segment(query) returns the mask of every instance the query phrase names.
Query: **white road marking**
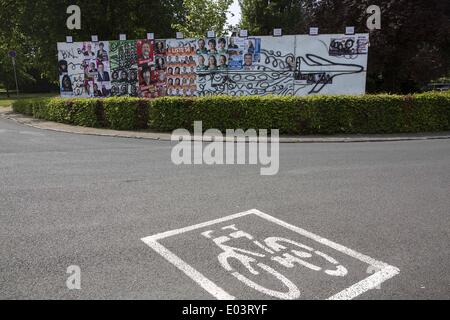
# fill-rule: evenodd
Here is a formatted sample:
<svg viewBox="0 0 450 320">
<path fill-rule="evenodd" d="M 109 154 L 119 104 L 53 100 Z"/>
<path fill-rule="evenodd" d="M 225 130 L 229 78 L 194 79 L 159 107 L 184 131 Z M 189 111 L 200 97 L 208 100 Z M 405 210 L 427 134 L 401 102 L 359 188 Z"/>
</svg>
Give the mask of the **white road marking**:
<svg viewBox="0 0 450 320">
<path fill-rule="evenodd" d="M 340 252 L 348 255 L 363 262 L 373 266 L 379 269 L 390 266 L 380 261 L 378 261 L 366 255 L 357 252 L 353 250 L 317 235 L 301 228 L 292 225 L 262 212 L 256 209 L 253 209 L 253 213 L 267 220 L 277 224 L 318 242 L 322 244 L 332 248 Z"/>
<path fill-rule="evenodd" d="M 233 300 L 236 298 L 226 292 L 211 281 L 199 272 L 193 268 L 177 256 L 160 244 L 155 240 L 150 237 L 144 238 L 142 240 L 167 260 L 174 265 L 208 292 L 218 299 L 221 300 Z"/>
<path fill-rule="evenodd" d="M 375 288 L 385 281 L 396 275 L 401 271 L 397 268 L 372 258 L 303 229 L 290 224 L 260 211 L 255 209 L 217 219 L 194 225 L 157 234 L 152 236 L 145 237 L 140 239 L 167 260 L 183 272 L 199 285 L 216 298 L 220 300 L 232 300 L 236 298 L 229 294 L 166 248 L 157 241 L 159 240 L 220 223 L 253 214 L 290 230 L 336 250 L 371 266 L 379 271 L 334 295 L 328 298 L 332 300 L 348 300 L 356 297 L 367 291 Z"/>
<path fill-rule="evenodd" d="M 327 300 L 350 300 L 358 296 L 367 291 L 375 288 L 385 281 L 389 279 L 398 274 L 400 270 L 398 268 L 391 266 L 386 266 L 386 267 L 365 279 L 334 295 Z"/>
<path fill-rule="evenodd" d="M 241 217 L 252 214 L 254 214 L 254 210 L 251 210 L 247 211 L 235 214 L 221 218 L 209 221 L 195 225 L 182 228 L 161 233 L 151 236 L 140 239 L 145 242 L 145 239 L 152 239 L 155 241 L 176 235 L 208 226 L 235 219 Z"/>
</svg>

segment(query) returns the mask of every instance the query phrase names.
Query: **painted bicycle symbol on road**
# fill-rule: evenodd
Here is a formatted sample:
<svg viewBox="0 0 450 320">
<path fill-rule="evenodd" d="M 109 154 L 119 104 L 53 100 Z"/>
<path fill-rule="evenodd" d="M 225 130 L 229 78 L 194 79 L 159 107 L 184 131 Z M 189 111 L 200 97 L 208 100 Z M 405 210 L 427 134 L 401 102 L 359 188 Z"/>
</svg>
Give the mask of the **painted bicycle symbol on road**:
<svg viewBox="0 0 450 320">
<path fill-rule="evenodd" d="M 281 299 L 296 299 L 300 297 L 300 290 L 292 281 L 282 274 L 282 268 L 288 268 L 303 267 L 316 272 L 323 272 L 329 276 L 340 277 L 346 276 L 348 272 L 344 266 L 340 265 L 338 261 L 329 255 L 298 242 L 281 237 L 267 237 L 262 242 L 257 240 L 250 234 L 238 229 L 235 224 L 221 228 L 222 231 L 230 231 L 229 235 L 219 235 L 214 237 L 218 232 L 211 230 L 200 233 L 205 237 L 212 240 L 222 251 L 218 256 L 218 260 L 222 267 L 244 284 L 264 294 Z M 268 288 L 250 279 L 249 276 L 258 276 L 262 277 L 264 275 L 275 278 L 282 283 L 287 290 L 285 291 L 278 291 L 274 289 Z M 238 239 L 250 241 L 257 251 L 252 251 L 233 246 L 229 243 L 234 239 Z M 233 259 L 241 263 L 249 274 L 245 275 L 239 272 L 233 268 L 230 262 Z M 269 265 L 259 260 L 266 257 L 270 258 L 274 265 Z M 316 258 L 316 262 L 312 263 L 312 258 Z"/>
<path fill-rule="evenodd" d="M 318 299 L 347 300 L 352 299 L 372 289 L 379 288 L 380 284 L 398 274 L 398 268 L 375 259 L 313 233 L 255 209 L 246 211 L 145 237 L 140 239 L 205 291 L 220 300 L 251 299 L 262 297 L 281 299 Z M 186 248 L 197 248 L 197 244 L 202 250 L 186 250 Z M 375 271 L 367 273 L 367 269 Z"/>
</svg>

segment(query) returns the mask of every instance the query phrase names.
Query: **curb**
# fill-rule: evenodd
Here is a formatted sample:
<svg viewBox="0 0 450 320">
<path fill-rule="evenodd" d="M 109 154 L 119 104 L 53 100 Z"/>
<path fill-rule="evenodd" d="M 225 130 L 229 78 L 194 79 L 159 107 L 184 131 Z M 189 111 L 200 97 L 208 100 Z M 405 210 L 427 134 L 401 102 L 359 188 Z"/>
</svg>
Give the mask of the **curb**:
<svg viewBox="0 0 450 320">
<path fill-rule="evenodd" d="M 4 119 L 8 119 L 20 124 L 39 129 L 76 134 L 116 137 L 124 138 L 145 139 L 163 141 L 171 141 L 171 133 L 163 133 L 147 131 L 121 131 L 109 129 L 94 128 L 77 126 L 37 119 L 22 114 L 14 113 L 10 107 L 0 108 L 0 117 Z M 385 142 L 404 141 L 435 140 L 450 139 L 450 132 L 442 132 L 438 133 L 400 134 L 355 135 L 337 136 L 301 136 L 293 137 L 283 136 L 278 139 L 278 143 L 345 143 L 368 142 Z M 184 140 L 209 142 L 214 141 L 234 141 L 236 140 L 224 137 L 204 136 L 200 137 L 196 136 L 183 136 Z M 268 143 L 274 139 L 267 138 Z"/>
</svg>

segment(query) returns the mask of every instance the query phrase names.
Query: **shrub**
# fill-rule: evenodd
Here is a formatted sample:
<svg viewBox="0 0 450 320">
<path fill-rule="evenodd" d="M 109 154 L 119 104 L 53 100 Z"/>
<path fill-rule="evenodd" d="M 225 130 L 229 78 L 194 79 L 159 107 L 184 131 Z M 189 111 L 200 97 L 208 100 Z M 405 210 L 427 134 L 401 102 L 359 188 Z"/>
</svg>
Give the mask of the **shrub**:
<svg viewBox="0 0 450 320">
<path fill-rule="evenodd" d="M 103 106 L 105 117 L 107 127 L 114 129 L 123 130 L 141 129 L 147 127 L 148 117 L 148 101 L 143 99 L 123 97 L 114 97 L 101 100 Z"/>
<path fill-rule="evenodd" d="M 45 119 L 58 122 L 83 126 L 96 127 L 100 124 L 97 118 L 96 111 L 98 103 L 98 99 L 70 99 L 54 98 L 47 100 L 46 104 L 41 104 L 33 106 L 33 115 L 37 118 Z"/>
<path fill-rule="evenodd" d="M 174 128 L 185 128 L 189 129 L 193 126 L 191 113 L 195 98 L 167 97 L 156 99 L 149 102 L 150 107 L 149 114 L 149 120 L 148 124 L 150 128 L 161 131 L 165 131 L 174 130 Z"/>
<path fill-rule="evenodd" d="M 203 124 L 203 129 L 214 128 L 222 130 L 229 128 L 279 129 L 282 134 L 316 134 L 412 132 L 446 130 L 450 130 L 450 94 L 428 93 L 411 96 L 387 95 L 375 95 L 353 96 L 339 95 L 333 96 L 283 97 L 275 96 L 259 97 L 255 96 L 239 97 L 220 96 L 214 97 L 190 98 L 165 98 L 152 100 L 149 124 L 152 129 L 168 131 L 180 128 L 192 129 L 193 122 L 201 120 Z"/>
<path fill-rule="evenodd" d="M 51 98 L 31 98 L 29 99 L 25 99 L 17 100 L 13 103 L 12 108 L 14 112 L 20 113 L 28 115 L 34 115 L 34 108 L 38 108 L 41 106 L 46 106 Z"/>
<path fill-rule="evenodd" d="M 72 101 L 71 105 L 70 114 L 70 120 L 73 124 L 81 126 L 95 127 L 99 126 L 100 122 L 97 116 L 97 110 L 101 100 L 97 99 L 77 99 L 76 102 Z"/>
</svg>

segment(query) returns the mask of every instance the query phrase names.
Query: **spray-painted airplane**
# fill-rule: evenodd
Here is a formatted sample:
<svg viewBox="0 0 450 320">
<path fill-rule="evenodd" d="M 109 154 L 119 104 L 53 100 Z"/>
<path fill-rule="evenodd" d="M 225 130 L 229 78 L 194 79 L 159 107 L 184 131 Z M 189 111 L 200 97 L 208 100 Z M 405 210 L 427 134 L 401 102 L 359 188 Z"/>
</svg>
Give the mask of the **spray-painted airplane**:
<svg viewBox="0 0 450 320">
<path fill-rule="evenodd" d="M 319 93 L 325 85 L 330 84 L 334 78 L 342 75 L 360 73 L 364 71 L 363 66 L 353 64 L 337 63 L 313 54 L 306 54 L 306 57 L 297 57 L 296 66 L 296 70 L 294 74 L 295 79 L 298 80 L 302 78 L 302 75 L 317 75 L 320 77 L 315 82 L 313 87 L 308 93 Z"/>
</svg>

